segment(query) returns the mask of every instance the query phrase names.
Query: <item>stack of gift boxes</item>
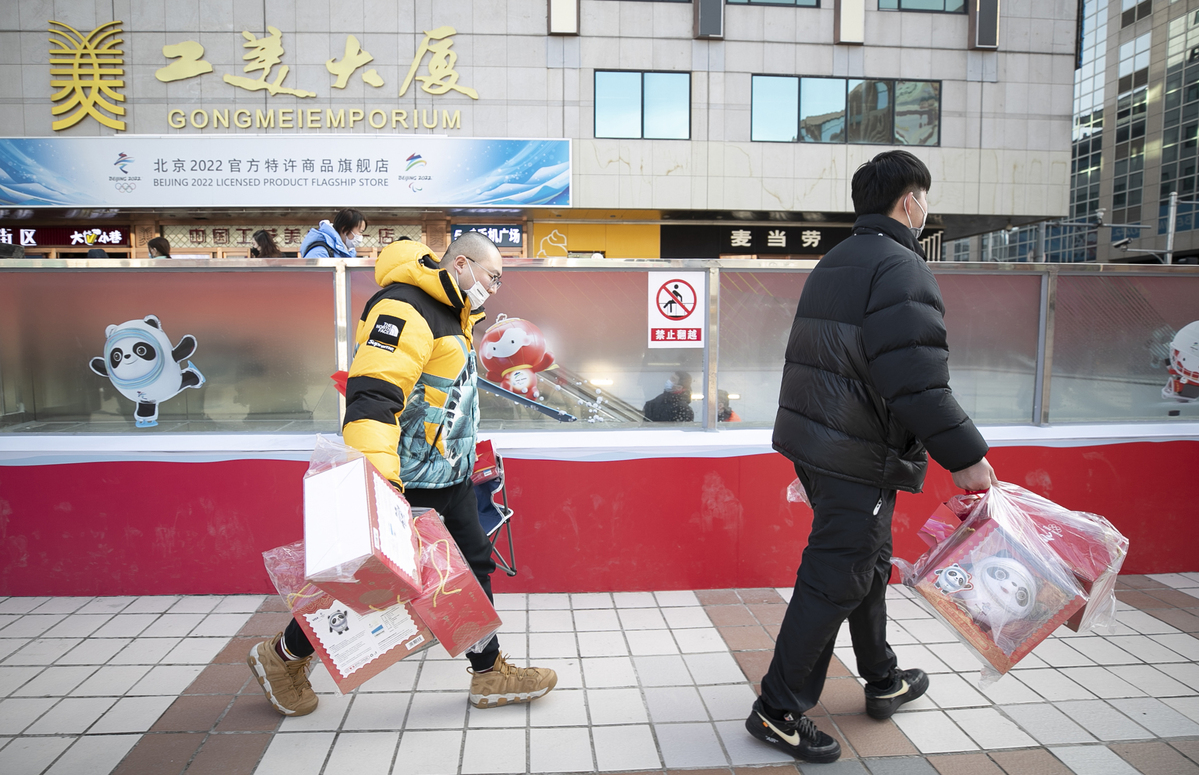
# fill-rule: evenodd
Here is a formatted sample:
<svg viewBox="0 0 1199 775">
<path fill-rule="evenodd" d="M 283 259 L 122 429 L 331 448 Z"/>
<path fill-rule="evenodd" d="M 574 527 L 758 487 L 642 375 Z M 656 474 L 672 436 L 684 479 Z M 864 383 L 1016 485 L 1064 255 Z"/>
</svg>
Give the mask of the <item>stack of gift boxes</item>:
<svg viewBox="0 0 1199 775">
<path fill-rule="evenodd" d="M 267 569 L 277 589 L 342 692 L 347 692 L 404 658 L 439 641 L 453 657 L 495 633 L 502 622 L 435 510 L 412 510 L 407 502 L 365 458 L 347 449 L 342 458 L 333 464 L 313 465 L 304 479 L 305 540 L 264 553 Z"/>
<path fill-rule="evenodd" d="M 932 609 L 991 670 L 992 680 L 1005 673 L 1062 624 L 1076 631 L 1108 627 L 1114 623 L 1116 578 L 1128 549 L 1128 541 L 1102 516 L 1069 510 L 1017 486 L 1002 483 L 980 496 L 959 496 L 940 506 L 918 533 L 931 548 L 913 564 L 895 560 L 905 584 L 919 593 Z"/>
</svg>

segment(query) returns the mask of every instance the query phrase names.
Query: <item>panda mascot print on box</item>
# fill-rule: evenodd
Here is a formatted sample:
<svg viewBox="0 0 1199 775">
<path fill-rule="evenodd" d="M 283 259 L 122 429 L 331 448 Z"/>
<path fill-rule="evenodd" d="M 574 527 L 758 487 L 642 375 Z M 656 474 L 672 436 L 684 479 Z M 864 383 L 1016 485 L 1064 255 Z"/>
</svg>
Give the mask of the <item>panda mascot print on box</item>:
<svg viewBox="0 0 1199 775">
<path fill-rule="evenodd" d="M 89 365 L 96 374 L 108 377 L 117 390 L 136 404 L 134 417 L 137 428 L 157 426 L 158 405 L 188 388 L 200 388 L 206 380 L 188 359 L 198 348 L 194 335 L 185 335 L 173 348 L 157 316 L 150 315 L 141 320 L 133 320 L 107 327 L 103 357 L 92 358 Z"/>
</svg>

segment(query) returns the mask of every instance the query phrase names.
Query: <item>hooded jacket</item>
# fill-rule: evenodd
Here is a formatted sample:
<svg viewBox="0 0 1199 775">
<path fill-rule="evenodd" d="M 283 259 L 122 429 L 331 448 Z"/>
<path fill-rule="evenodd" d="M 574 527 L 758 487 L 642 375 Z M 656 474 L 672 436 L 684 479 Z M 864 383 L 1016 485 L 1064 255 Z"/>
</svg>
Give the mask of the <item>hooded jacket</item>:
<svg viewBox="0 0 1199 775">
<path fill-rule="evenodd" d="M 379 254 L 374 275 L 382 289 L 367 303 L 356 331 L 356 348 L 346 385 L 347 405 L 343 433 L 346 444 L 364 453 L 374 466 L 400 488 L 443 488 L 459 483 L 471 474 L 479 419 L 472 328 L 485 314 L 474 313 L 450 272 L 438 268 L 436 255 L 422 243 L 408 240 L 391 243 Z"/>
<path fill-rule="evenodd" d="M 310 230 L 301 243 L 299 257 L 304 258 L 331 257 L 356 257 L 356 249 L 346 245 L 342 237 L 328 220 L 322 220 L 318 226 Z M 334 249 L 330 254 L 329 246 Z"/>
<path fill-rule="evenodd" d="M 949 389 L 948 349 L 942 299 L 935 279 L 909 229 L 886 215 L 866 215 L 857 219 L 852 236 L 825 254 L 805 283 L 788 343 L 772 446 L 806 469 L 880 488 L 920 492 L 927 468 L 927 453 L 953 473 L 981 461 L 989 447 Z"/>
</svg>

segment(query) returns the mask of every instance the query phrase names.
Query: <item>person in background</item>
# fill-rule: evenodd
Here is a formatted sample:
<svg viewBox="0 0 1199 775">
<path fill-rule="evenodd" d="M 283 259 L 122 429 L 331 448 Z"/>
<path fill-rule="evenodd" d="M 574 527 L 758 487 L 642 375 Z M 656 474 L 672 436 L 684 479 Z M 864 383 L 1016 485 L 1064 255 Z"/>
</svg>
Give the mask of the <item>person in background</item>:
<svg viewBox="0 0 1199 775">
<path fill-rule="evenodd" d="M 107 258 L 109 257 L 107 253 L 104 249 L 100 248 L 92 248 L 88 250 L 87 257 L 90 258 Z"/>
<path fill-rule="evenodd" d="M 23 246 L 10 243 L 0 243 L 0 258 L 25 258 L 25 251 Z"/>
<path fill-rule="evenodd" d="M 169 242 L 163 237 L 159 236 L 150 240 L 147 244 L 151 258 L 170 258 L 171 246 Z"/>
<path fill-rule="evenodd" d="M 648 420 L 655 422 L 694 422 L 694 413 L 691 407 L 692 381 L 689 372 L 677 371 L 671 374 L 666 381 L 663 393 L 647 402 L 643 409 L 643 413 Z"/>
<path fill-rule="evenodd" d="M 299 257 L 306 258 L 333 257 L 355 257 L 357 248 L 362 244 L 362 236 L 368 225 L 362 213 L 354 209 L 343 209 L 337 213 L 332 223 L 323 219 L 318 226 L 311 229 L 302 242 Z"/>
<path fill-rule="evenodd" d="M 733 411 L 731 407 L 729 393 L 723 390 L 718 390 L 718 415 L 717 420 L 720 422 L 740 422 L 742 418 Z"/>
<path fill-rule="evenodd" d="M 269 232 L 265 230 L 258 230 L 252 236 L 252 240 L 255 244 L 250 250 L 250 256 L 257 258 L 264 258 L 283 257 L 283 253 L 277 246 Z"/>
</svg>

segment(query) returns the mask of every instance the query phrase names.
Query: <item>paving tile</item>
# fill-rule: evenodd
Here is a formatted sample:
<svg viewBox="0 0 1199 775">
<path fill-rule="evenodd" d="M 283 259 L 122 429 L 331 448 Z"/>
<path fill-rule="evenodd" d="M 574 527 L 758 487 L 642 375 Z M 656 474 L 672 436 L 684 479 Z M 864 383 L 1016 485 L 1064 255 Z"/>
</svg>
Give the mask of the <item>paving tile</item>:
<svg viewBox="0 0 1199 775">
<path fill-rule="evenodd" d="M 1187 633 L 1175 633 L 1149 636 L 1155 641 L 1165 646 L 1190 661 L 1199 660 L 1199 638 Z"/>
<path fill-rule="evenodd" d="M 5 665 L 50 665 L 82 642 L 80 639 L 64 639 L 35 639 L 27 641 L 3 660 Z M 0 651 L 5 644 L 5 639 L 0 638 Z M 14 644 L 22 642 L 13 639 Z"/>
<path fill-rule="evenodd" d="M 132 695 L 179 695 L 191 684 L 204 668 L 198 665 L 165 665 L 152 668 L 127 694 Z"/>
<path fill-rule="evenodd" d="M 682 655 L 672 654 L 655 656 L 633 656 L 633 663 L 641 686 L 668 686 L 689 685 L 695 683 L 689 671 Z"/>
<path fill-rule="evenodd" d="M 896 758 L 892 759 L 880 759 L 867 762 L 872 775 L 937 775 L 936 771 L 930 763 L 924 758 Z"/>
<path fill-rule="evenodd" d="M 956 637 L 952 631 L 938 619 L 910 619 L 903 622 L 901 628 L 915 637 L 918 642 L 923 644 L 944 643 L 957 643 Z M 888 628 L 889 633 L 896 628 Z"/>
<path fill-rule="evenodd" d="M 32 641 L 30 639 L 16 638 L 0 638 L 0 660 L 7 662 L 10 655 L 14 655 Z"/>
<path fill-rule="evenodd" d="M 869 775 L 868 770 L 860 761 L 844 759 L 828 764 L 808 764 L 800 763 L 796 765 L 803 775 Z"/>
<path fill-rule="evenodd" d="M 1145 692 L 1133 684 L 1122 679 L 1105 668 L 1099 667 L 1061 669 L 1060 673 L 1064 676 L 1095 695 L 1103 699 L 1110 699 L 1124 697 L 1145 696 Z M 1052 700 L 1057 698 L 1047 697 Z"/>
<path fill-rule="evenodd" d="M 247 619 L 245 619 L 240 628 L 235 634 L 246 637 L 268 638 L 285 629 L 291 616 L 287 613 L 267 612 L 251 613 Z"/>
<path fill-rule="evenodd" d="M 820 697 L 820 701 L 831 714 L 865 713 L 865 696 L 862 686 L 854 678 L 833 678 L 827 680 L 823 691 Z"/>
<path fill-rule="evenodd" d="M 1132 654 L 1116 645 L 1113 639 L 1091 636 L 1069 638 L 1068 642 L 1070 646 L 1096 663 L 1102 665 L 1139 663 L 1141 658 Z M 1144 637 L 1142 636 L 1126 636 L 1130 637 Z"/>
<path fill-rule="evenodd" d="M 139 634 L 143 637 L 185 637 L 205 618 L 203 614 L 196 613 L 180 614 L 171 613 L 160 615 L 151 624 Z"/>
<path fill-rule="evenodd" d="M 108 773 L 119 763 L 141 738 L 139 734 L 108 735 L 77 738 L 68 750 L 46 771 L 46 775 L 80 775 L 80 773 Z"/>
<path fill-rule="evenodd" d="M 581 657 L 600 657 L 625 656 L 629 654 L 629 648 L 623 630 L 578 633 L 578 652 Z M 657 631 L 665 633 L 669 637 L 668 631 Z"/>
<path fill-rule="evenodd" d="M 718 590 L 695 590 L 696 595 L 701 604 L 706 606 L 713 605 L 720 605 L 741 603 L 742 601 L 736 590 L 726 589 Z"/>
<path fill-rule="evenodd" d="M 629 649 L 629 653 L 635 656 L 668 655 L 680 653 L 671 630 L 635 630 L 624 633 Z"/>
<path fill-rule="evenodd" d="M 589 731 L 585 728 L 556 728 L 550 729 L 534 728 L 529 731 L 529 772 L 537 773 L 594 772 L 594 764 Z"/>
<path fill-rule="evenodd" d="M 252 674 L 247 667 L 239 665 L 208 665 L 184 691 L 183 694 L 234 694 L 240 692 L 252 678 Z M 258 690 L 258 686 L 255 681 L 253 689 Z"/>
<path fill-rule="evenodd" d="M 720 627 L 758 626 L 757 620 L 746 606 L 742 604 L 733 605 L 726 605 L 706 606 L 704 609 L 713 625 Z"/>
<path fill-rule="evenodd" d="M 318 700 L 318 707 L 313 713 L 303 716 L 293 716 L 283 718 L 279 728 L 280 733 L 305 733 L 331 731 L 340 729 L 342 722 L 355 695 L 332 694 L 334 695 L 319 695 Z M 264 706 L 270 705 L 263 695 L 258 695 L 257 700 Z"/>
<path fill-rule="evenodd" d="M 405 731 L 402 735 L 392 775 L 457 775 L 462 744 L 463 731 Z M 255 775 L 274 775 L 261 772 L 261 768 Z M 278 775 L 291 775 L 281 769 Z"/>
<path fill-rule="evenodd" d="M 1193 761 L 1199 763 L 1199 740 L 1171 740 L 1170 745 L 1181 752 Z"/>
<path fill-rule="evenodd" d="M 731 653 L 743 674 L 736 680 L 744 680 L 748 679 L 754 682 L 759 682 L 769 669 L 774 653 L 770 651 L 740 651 Z M 698 675 L 697 683 L 701 682 Z M 691 669 L 694 676 L 695 670 Z M 830 676 L 833 674 L 830 668 Z M 687 661 L 690 667 L 690 660 Z"/>
<path fill-rule="evenodd" d="M 74 741 L 72 737 L 42 737 L 38 738 L 22 737 L 13 741 L 0 750 L 0 772 L 11 773 L 40 773 Z"/>
<path fill-rule="evenodd" d="M 673 630 L 673 634 L 680 651 L 685 654 L 716 652 L 726 652 L 728 649 L 717 628 L 695 628 L 691 629 Z"/>
<path fill-rule="evenodd" d="M 998 751 L 990 754 L 991 758 L 997 763 L 1010 775 L 1075 775 L 1047 750 L 1041 749 L 1014 751 Z"/>
<path fill-rule="evenodd" d="M 324 765 L 335 736 L 333 732 L 306 732 L 308 733 L 275 734 L 258 767 L 255 771 L 255 775 L 318 775 Z M 457 762 L 457 748 L 455 747 L 455 766 Z M 431 774 L 437 771 L 429 770 Z"/>
<path fill-rule="evenodd" d="M 192 636 L 228 637 L 239 633 L 244 624 L 254 615 L 250 613 L 214 613 L 205 617 L 201 623 L 194 628 L 190 634 Z"/>
<path fill-rule="evenodd" d="M 1183 574 L 1177 573 L 1168 573 L 1166 574 L 1147 574 L 1145 578 L 1159 583 L 1167 587 L 1174 588 L 1189 587 L 1196 586 L 1195 581 Z"/>
<path fill-rule="evenodd" d="M 978 692 L 968 681 L 953 673 L 937 675 L 930 679 L 927 695 L 941 709 L 987 706 L 991 705 L 992 701 Z"/>
<path fill-rule="evenodd" d="M 163 613 L 170 609 L 180 598 L 177 596 L 142 596 L 135 600 L 123 609 L 123 613 L 127 614 L 156 613 Z"/>
<path fill-rule="evenodd" d="M 636 686 L 637 681 L 631 657 L 597 657 L 580 659 L 585 685 L 589 688 Z"/>
<path fill-rule="evenodd" d="M 574 623 L 571 610 L 535 610 L 528 612 L 527 620 L 528 624 L 528 631 L 532 633 L 555 632 L 574 632 Z"/>
<path fill-rule="evenodd" d="M 468 705 L 466 692 L 417 692 L 413 696 L 406 724 L 406 729 L 463 729 Z"/>
<path fill-rule="evenodd" d="M 262 732 L 275 731 L 279 726 L 282 717 L 258 695 L 244 695 L 236 697 L 213 731 L 217 733 L 236 732 Z"/>
<path fill-rule="evenodd" d="M 1165 608 L 1161 609 L 1146 609 L 1149 614 L 1182 631 L 1191 633 L 1199 631 L 1199 617 L 1183 609 L 1173 608 Z"/>
<path fill-rule="evenodd" d="M 552 669 L 557 673 L 558 681 L 555 691 L 559 689 L 574 688 L 582 688 L 583 684 L 580 659 L 539 659 L 536 666 Z"/>
<path fill-rule="evenodd" d="M 1067 639 L 1049 638 L 1037 646 L 1035 650 L 1035 655 L 1052 667 L 1068 667 L 1087 666 L 1095 664 L 1094 660 L 1085 656 L 1071 646 Z"/>
<path fill-rule="evenodd" d="M 615 607 L 611 593 L 574 593 L 570 595 L 571 608 L 576 610 L 583 609 L 611 609 Z"/>
<path fill-rule="evenodd" d="M 416 684 L 417 674 L 421 666 L 420 662 L 405 660 L 392 665 L 360 687 L 358 693 L 412 691 Z M 466 676 L 464 668 L 461 675 Z M 453 688 L 462 686 L 461 682 Z"/>
<path fill-rule="evenodd" d="M 48 667 L 18 689 L 12 692 L 12 696 L 57 697 L 65 696 L 73 689 L 87 679 L 97 668 L 90 666 L 86 667 Z"/>
<path fill-rule="evenodd" d="M 93 637 L 85 640 L 57 660 L 56 665 L 100 665 L 108 663 L 112 658 L 129 644 L 133 640 L 125 638 L 107 638 Z"/>
<path fill-rule="evenodd" d="M 66 617 L 44 633 L 44 637 L 78 637 L 85 638 L 91 635 L 110 619 L 112 615 L 95 614 L 91 615 L 85 614 L 74 614 Z"/>
<path fill-rule="evenodd" d="M 0 735 L 12 735 L 19 734 L 57 703 L 58 698 L 11 698 L 0 701 Z"/>
<path fill-rule="evenodd" d="M 1046 745 L 1095 742 L 1094 738 L 1075 722 L 1050 704 L 1026 704 L 1024 705 L 1006 705 L 999 708 L 1039 742 Z"/>
<path fill-rule="evenodd" d="M 920 711 L 908 713 L 898 714 L 892 719 L 903 733 L 908 737 L 922 754 L 977 750 L 977 746 L 943 711 Z"/>
<path fill-rule="evenodd" d="M 667 629 L 666 621 L 658 608 L 618 608 L 618 615 L 623 629 L 627 630 L 650 629 Z"/>
<path fill-rule="evenodd" d="M 654 724 L 654 729 L 666 768 L 686 768 L 720 766 L 727 766 L 728 761 L 721 746 L 714 727 L 711 723 Z"/>
<path fill-rule="evenodd" d="M 70 614 L 75 612 L 93 600 L 93 597 L 84 596 L 82 597 L 57 597 L 49 598 L 46 602 L 30 611 L 29 613 L 42 614 Z"/>
<path fill-rule="evenodd" d="M 1109 748 L 1134 767 L 1136 771 L 1145 775 L 1199 775 L 1199 764 L 1189 759 L 1168 744 L 1157 741 L 1134 743 L 1113 743 Z"/>
<path fill-rule="evenodd" d="M 678 590 L 674 591 L 656 591 L 653 593 L 659 606 L 663 608 L 672 607 L 699 607 L 701 604 L 695 592 L 690 590 Z"/>
<path fill-rule="evenodd" d="M 49 602 L 53 598 L 45 597 L 9 597 L 0 602 L 0 614 L 26 614 Z"/>
<path fill-rule="evenodd" d="M 1150 738 L 1154 736 L 1103 700 L 1059 702 L 1054 705 L 1073 719 L 1099 740 L 1105 742 Z"/>
<path fill-rule="evenodd" d="M 334 745 L 325 770 L 334 773 L 353 773 L 357 775 L 388 775 L 397 747 L 399 739 L 399 732 L 352 732 L 339 735 Z"/>
<path fill-rule="evenodd" d="M 1179 662 L 1185 661 L 1185 657 L 1170 649 L 1155 639 L 1145 635 L 1135 635 L 1131 636 L 1117 636 L 1106 639 L 1145 662 L 1154 663 Z"/>
<path fill-rule="evenodd" d="M 111 597 L 100 597 L 94 598 L 82 607 L 78 609 L 76 613 L 85 614 L 115 614 L 121 612 L 138 598 L 130 596 L 125 596 L 121 597 L 113 596 Z"/>
<path fill-rule="evenodd" d="M 45 668 L 38 666 L 27 666 L 23 667 L 0 667 L 0 698 L 10 695 L 27 682 L 42 672 Z"/>
<path fill-rule="evenodd" d="M 955 642 L 951 643 L 938 643 L 933 648 L 938 658 L 954 671 L 961 672 L 980 671 L 982 664 L 979 659 L 960 643 Z"/>
<path fill-rule="evenodd" d="M 1117 599 L 1141 610 L 1145 610 L 1169 607 L 1171 605 L 1160 600 L 1141 591 L 1127 590 L 1123 590 L 1117 589 L 1116 594 Z"/>
<path fill-rule="evenodd" d="M 108 661 L 109 664 L 140 664 L 155 665 L 159 663 L 163 657 L 179 644 L 181 639 L 171 638 L 138 638 L 131 641 L 127 646 Z M 244 665 L 244 655 L 242 661 Z"/>
<path fill-rule="evenodd" d="M 774 604 L 785 602 L 782 598 L 777 589 L 771 588 L 754 588 L 750 589 L 738 589 L 737 593 L 741 601 L 748 604 Z"/>
<path fill-rule="evenodd" d="M 710 717 L 716 721 L 733 720 L 743 720 L 748 716 L 755 698 L 754 691 L 744 684 L 705 686 L 699 688 L 699 692 Z"/>
<path fill-rule="evenodd" d="M 529 723 L 531 727 L 554 727 L 587 726 L 589 722 L 587 710 L 586 695 L 583 690 L 554 688 L 556 689 L 535 702 L 528 704 L 529 712 Z M 645 720 L 643 712 L 641 721 Z"/>
<path fill-rule="evenodd" d="M 779 603 L 775 604 L 761 603 L 757 604 L 750 604 L 747 606 L 758 623 L 765 625 L 777 625 L 782 623 L 784 617 L 788 607 L 786 604 Z"/>
<path fill-rule="evenodd" d="M 623 689 L 587 689 L 586 696 L 591 725 L 638 724 L 642 724 L 649 720 L 648 712 L 640 690 L 636 688 L 627 688 Z"/>
<path fill-rule="evenodd" d="M 717 629 L 729 650 L 773 650 L 775 641 L 762 626 L 757 625 L 743 626 L 721 627 Z"/>
<path fill-rule="evenodd" d="M 1110 701 L 1113 706 L 1158 737 L 1199 736 L 1199 724 L 1154 697 L 1119 699 Z"/>
<path fill-rule="evenodd" d="M 948 711 L 949 717 L 956 723 L 984 750 L 1029 747 L 1036 745 L 1033 739 L 1026 734 L 1010 720 L 992 707 L 955 710 Z"/>
<path fill-rule="evenodd" d="M 241 664 L 245 663 L 250 650 L 264 639 L 260 637 L 245 638 L 235 637 L 228 640 L 226 644 L 218 654 L 211 661 L 215 663 L 230 664 L 234 663 Z"/>
<path fill-rule="evenodd" d="M 208 737 L 187 770 L 188 775 L 252 775 L 272 736 L 268 734 L 213 734 Z"/>
<path fill-rule="evenodd" d="M 0 638 L 34 638 L 46 632 L 59 623 L 66 619 L 66 615 L 57 614 L 53 615 L 29 615 L 23 616 L 0 631 Z"/>
<path fill-rule="evenodd" d="M 1052 702 L 1068 700 L 1078 700 L 1093 699 L 1095 695 L 1083 686 L 1091 686 L 1090 682 L 1081 685 L 1066 675 L 1066 671 L 1092 671 L 1089 675 L 1096 675 L 1093 671 L 1105 671 L 1103 667 L 1089 667 L 1091 668 L 1041 669 L 1020 671 L 1017 680 L 1026 685 L 1043 698 Z M 1011 700 L 996 700 L 1002 704 L 1009 704 Z M 1106 674 L 1114 679 L 1111 673 Z"/>
<path fill-rule="evenodd" d="M 172 614 L 210 614 L 216 606 L 222 602 L 223 596 L 199 595 L 184 595 L 168 611 Z"/>
<path fill-rule="evenodd" d="M 177 697 L 150 730 L 157 732 L 209 732 L 228 708 L 233 697 L 225 695 L 191 695 Z"/>
<path fill-rule="evenodd" d="M 652 721 L 659 729 L 661 724 L 671 722 L 707 722 L 709 718 L 706 707 L 695 687 L 659 687 L 643 689 L 646 704 Z"/>
<path fill-rule="evenodd" d="M 1165 703 L 1185 716 L 1193 721 L 1199 722 L 1199 697 L 1191 696 L 1187 697 L 1169 698 L 1162 699 Z"/>
<path fill-rule="evenodd" d="M 526 734 L 511 730 L 467 729 L 463 751 L 461 771 L 464 775 L 472 775 L 478 773 L 503 773 L 524 772 L 526 768 Z"/>
<path fill-rule="evenodd" d="M 1173 666 L 1168 665 L 1161 669 L 1148 665 L 1128 665 L 1107 668 L 1118 677 L 1139 688 L 1149 695 L 1159 697 L 1188 695 L 1193 693 L 1190 688 L 1170 677 L 1167 673 Z"/>
<path fill-rule="evenodd" d="M 940 775 L 1004 775 L 1003 770 L 985 754 L 948 754 L 929 756 L 928 760 Z"/>
<path fill-rule="evenodd" d="M 25 730 L 26 735 L 57 735 L 61 734 L 74 735 L 82 734 L 117 701 L 112 698 L 64 698 Z"/>
<path fill-rule="evenodd" d="M 268 597 L 264 595 L 231 595 L 225 597 L 213 610 L 214 614 L 233 613 L 255 613 Z"/>
<path fill-rule="evenodd" d="M 72 696 L 121 696 L 125 694 L 144 677 L 150 668 L 146 666 L 104 666 L 99 668 L 85 681 L 68 694 Z"/>
<path fill-rule="evenodd" d="M 575 634 L 571 632 L 557 632 L 555 633 L 529 633 L 528 638 L 528 656 L 533 659 L 544 658 L 566 658 L 578 656 L 579 652 Z"/>
<path fill-rule="evenodd" d="M 576 631 L 580 633 L 599 631 L 615 631 L 620 630 L 620 622 L 615 609 L 574 610 L 574 618 Z"/>
<path fill-rule="evenodd" d="M 1179 630 L 1140 610 L 1118 612 L 1117 618 L 1119 622 L 1141 634 L 1158 634 L 1177 633 Z"/>
<path fill-rule="evenodd" d="M 665 607 L 660 610 L 669 627 L 673 629 L 682 629 L 700 627 L 710 628 L 714 625 L 704 608 L 694 605 L 683 607 Z"/>
<path fill-rule="evenodd" d="M 1176 589 L 1155 589 L 1145 591 L 1146 594 L 1170 605 L 1182 608 L 1194 608 L 1199 606 L 1199 600 L 1187 593 Z"/>
<path fill-rule="evenodd" d="M 570 609 L 570 596 L 567 594 L 530 594 L 528 597 L 528 610 L 566 609 Z"/>
<path fill-rule="evenodd" d="M 409 693 L 387 693 L 383 694 L 359 694 L 355 696 L 350 712 L 342 724 L 342 729 L 350 731 L 389 730 L 399 730 L 403 728 L 411 697 Z"/>
<path fill-rule="evenodd" d="M 859 757 L 899 756 L 919 754 L 915 746 L 896 724 L 894 719 L 883 721 L 875 720 L 863 715 L 836 716 L 834 720 L 842 735 Z"/>
<path fill-rule="evenodd" d="M 426 661 L 421 668 L 418 681 L 418 689 L 422 691 L 462 691 L 469 687 L 470 675 L 467 671 L 468 665 L 463 661 Z"/>
<path fill-rule="evenodd" d="M 1049 750 L 1071 769 L 1078 773 L 1089 775 L 1138 775 L 1137 771 L 1123 759 L 1102 744 L 1092 746 L 1078 746 L 1054 747 Z"/>
<path fill-rule="evenodd" d="M 527 610 L 528 604 L 528 596 L 524 593 L 496 593 L 494 596 L 493 605 L 497 611 Z"/>
<path fill-rule="evenodd" d="M 148 696 L 150 697 L 127 697 L 120 699 L 88 730 L 88 734 L 141 733 L 148 731 L 174 701 L 173 697 Z"/>
<path fill-rule="evenodd" d="M 207 665 L 225 647 L 226 638 L 211 638 L 189 637 L 184 639 L 160 661 L 164 664 L 194 664 Z"/>
<path fill-rule="evenodd" d="M 656 608 L 658 603 L 651 592 L 617 592 L 612 594 L 614 605 L 618 609 L 641 608 Z M 739 602 L 739 600 L 735 599 L 731 602 Z"/>
<path fill-rule="evenodd" d="M 916 602 L 906 599 L 892 599 L 887 601 L 887 608 L 888 616 L 892 619 L 898 620 L 917 619 L 933 619 L 932 615 L 930 614 Z"/>
</svg>

